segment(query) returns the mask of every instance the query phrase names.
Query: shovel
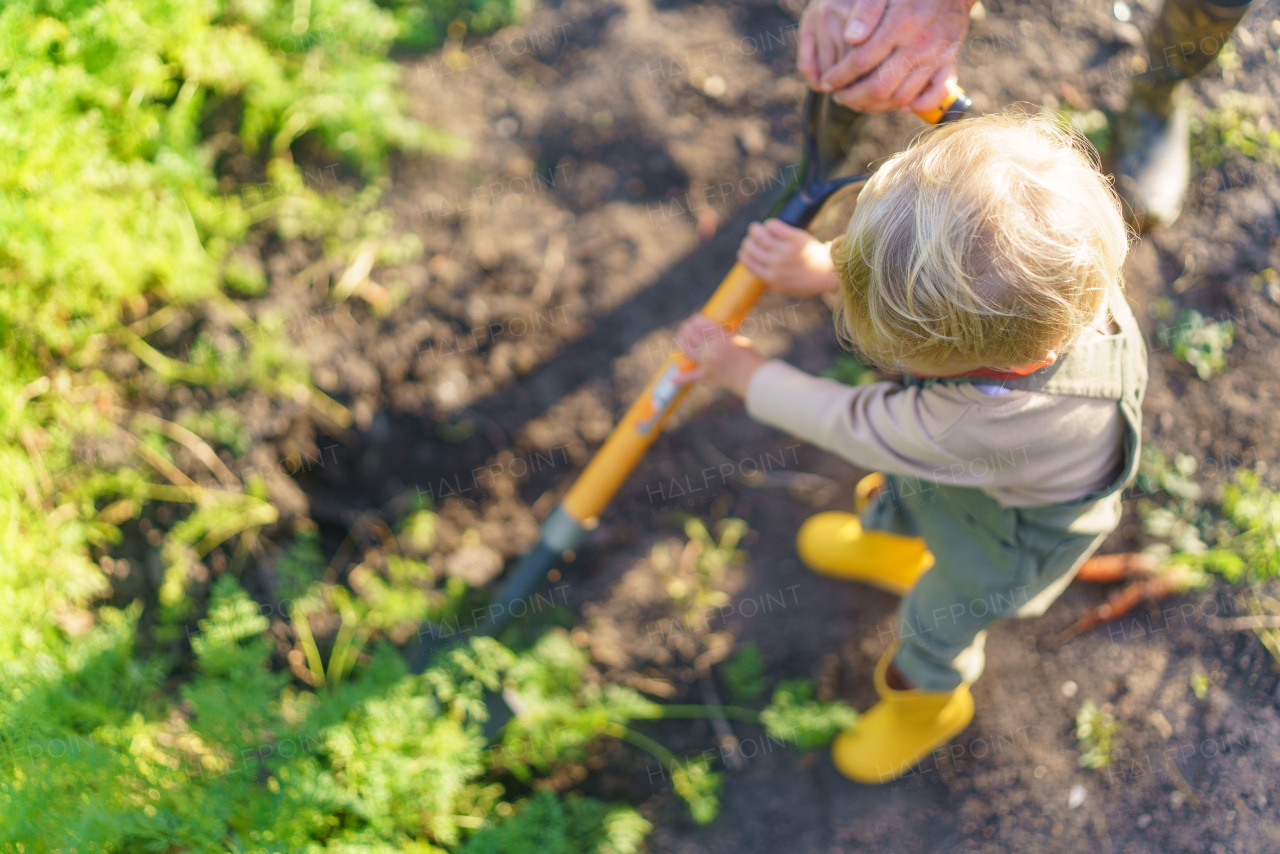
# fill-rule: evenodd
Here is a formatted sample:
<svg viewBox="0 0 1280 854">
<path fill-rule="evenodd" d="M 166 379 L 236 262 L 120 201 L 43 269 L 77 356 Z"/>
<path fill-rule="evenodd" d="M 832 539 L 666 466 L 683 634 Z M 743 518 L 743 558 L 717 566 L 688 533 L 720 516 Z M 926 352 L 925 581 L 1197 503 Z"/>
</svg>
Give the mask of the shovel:
<svg viewBox="0 0 1280 854">
<path fill-rule="evenodd" d="M 512 620 L 512 606 L 539 590 L 562 559 L 578 547 L 586 532 L 596 527 L 600 515 L 650 447 L 692 384 L 679 386 L 672 379 L 682 370 L 695 366 L 692 359 L 675 348 L 558 505 L 549 513 L 542 525 L 538 543 L 520 561 L 496 593 L 484 619 L 474 628 L 474 634 L 495 634 Z M 839 189 L 868 180 L 869 174 L 834 178 L 852 137 L 852 132 L 864 116 L 836 104 L 828 94 L 809 91 L 803 109 L 803 156 L 797 175 L 768 216 L 805 229 L 825 203 Z M 736 262 L 700 312 L 729 331 L 735 330 L 766 290 L 766 283 Z M 927 122 L 937 124 L 961 118 L 972 104 L 960 88 L 953 86 L 943 107 L 919 115 Z"/>
</svg>

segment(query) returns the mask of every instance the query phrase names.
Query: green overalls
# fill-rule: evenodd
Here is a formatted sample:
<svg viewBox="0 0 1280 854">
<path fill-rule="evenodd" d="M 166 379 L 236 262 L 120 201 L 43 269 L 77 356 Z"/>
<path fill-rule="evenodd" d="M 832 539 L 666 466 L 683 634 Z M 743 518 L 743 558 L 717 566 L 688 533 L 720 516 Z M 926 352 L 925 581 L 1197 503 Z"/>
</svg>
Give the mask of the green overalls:
<svg viewBox="0 0 1280 854">
<path fill-rule="evenodd" d="M 1135 319 L 1121 294 L 1112 299 L 1111 314 L 1119 331 L 1076 346 L 1050 366 L 1025 377 L 1008 380 L 977 378 L 924 378 L 904 373 L 903 384 L 927 387 L 936 382 L 962 382 L 1117 401 L 1126 424 L 1123 462 L 1116 477 L 1104 488 L 1069 502 L 1032 507 L 1005 507 L 979 489 L 892 475 L 863 517 L 863 526 L 922 538 L 937 560 L 902 601 L 898 615 L 899 648 L 894 660 L 900 672 L 921 690 L 944 692 L 976 680 L 983 670 L 985 628 L 997 619 L 1041 615 L 1064 590 L 1080 566 L 1118 524 L 1121 516 L 1121 491 L 1137 472 L 1141 435 L 1141 404 L 1147 380 L 1146 347 Z"/>
</svg>

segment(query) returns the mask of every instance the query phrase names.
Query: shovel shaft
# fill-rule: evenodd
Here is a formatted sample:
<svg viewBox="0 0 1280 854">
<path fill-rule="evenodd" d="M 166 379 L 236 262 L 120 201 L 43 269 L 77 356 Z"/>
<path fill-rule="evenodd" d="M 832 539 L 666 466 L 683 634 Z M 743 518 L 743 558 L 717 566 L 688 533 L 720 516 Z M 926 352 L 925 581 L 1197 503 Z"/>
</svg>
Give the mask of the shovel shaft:
<svg viewBox="0 0 1280 854">
<path fill-rule="evenodd" d="M 693 367 L 694 361 L 674 347 L 672 352 L 596 454 L 562 501 L 562 508 L 573 520 L 585 527 L 591 527 L 662 430 L 671 413 L 687 393 L 688 387 L 675 385 L 672 377 L 682 369 Z M 731 331 L 736 329 L 765 291 L 765 283 L 737 262 L 702 309 L 702 314 Z"/>
</svg>

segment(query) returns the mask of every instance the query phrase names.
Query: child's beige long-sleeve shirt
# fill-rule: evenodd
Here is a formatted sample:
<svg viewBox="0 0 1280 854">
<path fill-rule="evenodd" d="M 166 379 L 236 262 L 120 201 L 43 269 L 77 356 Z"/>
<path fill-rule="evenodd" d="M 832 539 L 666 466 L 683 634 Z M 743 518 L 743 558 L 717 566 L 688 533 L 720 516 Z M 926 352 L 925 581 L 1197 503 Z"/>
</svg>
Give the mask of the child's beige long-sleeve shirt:
<svg viewBox="0 0 1280 854">
<path fill-rule="evenodd" d="M 753 374 L 744 400 L 750 416 L 822 448 L 864 468 L 982 490 L 1006 507 L 1031 507 L 1073 500 L 1110 483 L 1122 462 L 1125 425 L 1118 405 L 1112 401 L 1010 389 L 999 395 L 988 394 L 968 383 L 938 384 L 922 389 L 885 381 L 855 388 L 811 375 L 778 360 L 771 360 Z"/>
</svg>

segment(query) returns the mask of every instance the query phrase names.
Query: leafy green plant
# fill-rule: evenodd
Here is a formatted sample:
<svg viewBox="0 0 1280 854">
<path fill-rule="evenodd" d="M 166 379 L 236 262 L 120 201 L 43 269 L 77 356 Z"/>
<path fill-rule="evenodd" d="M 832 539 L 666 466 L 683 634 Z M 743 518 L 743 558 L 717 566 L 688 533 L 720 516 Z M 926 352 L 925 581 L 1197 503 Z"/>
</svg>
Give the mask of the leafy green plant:
<svg viewBox="0 0 1280 854">
<path fill-rule="evenodd" d="M 1240 469 L 1224 488 L 1220 507 L 1221 515 L 1207 527 L 1205 539 L 1214 545 L 1195 553 L 1179 556 L 1190 564 L 1215 572 L 1230 582 L 1256 584 L 1280 576 L 1280 493 L 1266 488 L 1257 473 Z"/>
<path fill-rule="evenodd" d="M 1174 324 L 1163 329 L 1157 335 L 1159 341 L 1170 349 L 1175 357 L 1190 364 L 1202 380 L 1207 380 L 1226 369 L 1225 354 L 1230 351 L 1234 343 L 1234 325 L 1231 320 L 1213 321 L 1206 320 L 1200 313 L 1192 309 L 1184 309 L 1178 314 Z"/>
<path fill-rule="evenodd" d="M 1075 720 L 1075 732 L 1080 751 L 1078 763 L 1082 768 L 1098 769 L 1108 767 L 1115 757 L 1116 743 L 1119 726 L 1108 709 L 1100 706 L 1093 700 L 1085 700 L 1077 712 Z"/>
<path fill-rule="evenodd" d="M 782 682 L 775 688 L 770 705 L 761 712 L 761 721 L 770 735 L 793 743 L 802 751 L 812 750 L 827 744 L 841 731 L 855 725 L 858 714 L 841 702 L 824 702 L 814 699 L 815 690 L 811 681 L 802 679 Z"/>
<path fill-rule="evenodd" d="M 135 0 L 103 4 L 17 0 L 0 8 L 0 227 L 0 396 L 0 602 L 0 851 L 520 851 L 637 851 L 648 825 L 633 808 L 546 790 L 546 780 L 595 756 L 603 740 L 617 738 L 674 760 L 673 783 L 699 821 L 714 817 L 720 778 L 708 759 L 682 760 L 639 731 L 647 720 L 714 715 L 758 722 L 765 713 L 738 707 L 662 706 L 600 677 L 566 631 L 552 631 L 522 647 L 478 636 L 440 654 L 422 673 L 410 673 L 394 643 L 419 624 L 458 612 L 466 587 L 432 570 L 435 515 L 416 507 L 387 545 L 331 572 L 317 539 L 304 530 L 274 562 L 265 559 L 278 517 L 262 479 L 239 468 L 253 441 L 241 417 L 215 402 L 246 389 L 297 402 L 345 426 L 351 414 L 316 389 L 286 332 L 287 317 L 254 301 L 269 285 L 253 246 L 278 240 L 303 242 L 349 271 L 402 260 L 418 250 L 415 240 L 390 237 L 387 216 L 375 210 L 391 150 L 448 151 L 451 141 L 409 119 L 388 52 L 397 41 L 428 45 L 505 23 L 525 5 L 517 0 L 374 4 L 366 0 L 182 4 Z M 689 608 L 706 607 L 746 528 L 730 521 L 715 532 L 691 528 Z M 235 577 L 250 566 L 294 607 L 286 621 L 248 595 Z M 121 609 L 108 604 L 139 577 L 159 588 Z M 511 697 L 516 715 L 497 728 L 490 717 L 493 695 Z M 317 169 L 318 156 L 331 157 L 347 178 Z M 803 716 L 803 703 L 788 700 L 784 716 Z M 335 287 L 331 300 L 357 292 Z"/>
<path fill-rule="evenodd" d="M 276 595 L 281 602 L 291 602 L 309 594 L 314 586 L 322 580 L 326 564 L 321 548 L 318 534 L 313 530 L 304 530 L 297 531 L 292 542 L 277 557 L 271 567 L 276 582 Z"/>
<path fill-rule="evenodd" d="M 480 33 L 497 29 L 523 17 L 533 6 L 532 0 L 433 0 L 429 3 L 418 0 L 380 0 L 380 5 L 390 10 L 402 30 L 398 41 L 408 47 L 420 50 L 436 46 L 448 39 L 459 42 L 468 33 Z"/>
<path fill-rule="evenodd" d="M 1199 461 L 1191 455 L 1177 454 L 1171 462 L 1163 452 L 1149 446 L 1144 446 L 1135 485 L 1139 492 L 1138 510 L 1145 532 L 1166 542 L 1165 549 L 1183 553 L 1203 552 L 1206 547 L 1204 537 L 1213 520 L 1212 510 L 1203 503 L 1203 489 L 1193 477 L 1199 469 Z"/>
<path fill-rule="evenodd" d="M 768 687 L 768 682 L 765 676 L 765 663 L 764 658 L 758 646 L 751 642 L 741 644 L 737 655 L 724 666 L 723 673 L 734 699 L 739 701 L 753 699 L 764 693 Z"/>
<path fill-rule="evenodd" d="M 541 790 L 533 797 L 499 813 L 506 816 L 495 824 L 484 828 L 469 839 L 460 854 L 593 854 L 638 854 L 651 825 L 632 809 L 609 807 L 593 800 L 577 797 L 558 799 L 547 790 Z"/>
<path fill-rule="evenodd" d="M 672 775 L 673 787 L 689 806 L 691 815 L 696 822 L 703 825 L 711 823 L 719 812 L 719 791 L 723 782 L 722 776 L 710 770 L 710 757 L 701 756 L 692 760 L 686 761 L 674 770 Z"/>
<path fill-rule="evenodd" d="M 587 654 L 572 643 L 567 633 L 558 630 L 545 635 L 520 663 L 511 668 L 503 694 L 517 714 L 503 726 L 501 747 L 496 752 L 503 766 L 521 779 L 529 779 L 535 771 L 548 771 L 565 756 L 582 758 L 587 747 L 602 736 L 616 738 L 651 755 L 671 771 L 673 788 L 686 802 L 695 821 L 708 824 L 717 814 L 722 776 L 711 768 L 710 757 L 704 754 L 688 760 L 636 729 L 636 723 L 648 720 L 724 717 L 764 726 L 769 735 L 807 750 L 830 741 L 836 732 L 852 723 L 856 715 L 843 703 L 820 703 L 813 700 L 813 687 L 806 679 L 784 684 L 775 694 L 772 703 L 760 712 L 745 707 L 654 703 L 634 691 L 615 685 L 593 685 L 582 678 L 588 667 Z"/>
<path fill-rule="evenodd" d="M 449 150 L 451 141 L 408 118 L 389 49 L 404 32 L 396 16 L 365 0 L 181 4 L 134 0 L 103 4 L 17 0 L 0 7 L 0 228 L 0 397 L 0 601 L 6 603 L 0 641 L 0 850 L 279 851 L 319 846 L 400 852 L 453 843 L 481 824 L 498 796 L 466 770 L 480 767 L 477 723 L 435 713 L 455 690 L 448 668 L 412 678 L 378 635 L 392 620 L 387 603 L 330 601 L 351 627 L 329 653 L 324 693 L 302 690 L 280 668 L 278 641 L 262 611 L 224 573 L 203 600 L 213 551 L 233 553 L 229 569 L 238 573 L 277 516 L 259 477 L 237 478 L 221 454 L 247 455 L 251 440 L 238 416 L 215 401 L 249 388 L 315 408 L 340 425 L 351 420 L 345 409 L 315 389 L 283 330 L 284 316 L 241 300 L 261 294 L 268 283 L 250 248 L 270 237 L 308 242 L 339 266 L 357 256 L 363 268 L 408 257 L 417 242 L 387 237 L 388 217 L 374 211 L 390 150 Z M 158 622 L 138 602 L 120 609 L 103 604 L 118 577 L 149 575 L 161 571 Z M 480 27 L 504 22 L 506 5 L 461 4 L 458 11 Z M 297 553 L 304 588 L 325 570 L 314 548 Z M 137 537 L 143 555 L 111 553 L 130 536 Z M 179 633 L 207 606 L 191 628 L 189 660 Z M 391 568 L 392 582 L 415 571 L 406 562 Z M 368 181 L 355 190 L 332 167 Z M 420 769 L 424 751 L 441 765 Z"/>
<path fill-rule="evenodd" d="M 718 538 L 697 518 L 689 518 L 685 526 L 687 541 L 681 546 L 669 541 L 654 548 L 649 559 L 679 611 L 683 632 L 668 640 L 689 647 L 685 653 L 697 661 L 728 652 L 733 642 L 729 632 L 709 632 L 704 616 L 708 609 L 725 606 L 730 600 L 723 590 L 726 569 L 744 558 L 737 546 L 748 530 L 742 519 L 724 519 L 717 525 Z M 736 705 L 653 704 L 631 710 L 630 720 L 715 717 L 763 726 L 768 736 L 809 751 L 830 742 L 838 732 L 854 724 L 857 714 L 844 703 L 816 701 L 812 682 L 800 679 L 779 684 L 765 709 L 758 711 Z M 713 820 L 718 810 L 721 775 L 712 769 L 705 755 L 689 760 L 675 756 L 667 748 L 628 726 L 615 722 L 609 733 L 655 756 L 664 767 L 671 769 L 673 788 L 686 802 L 694 819 L 702 824 Z M 747 643 L 722 671 L 736 702 L 757 698 L 768 689 L 763 657 L 756 644 Z"/>
<path fill-rule="evenodd" d="M 161 701 L 162 669 L 137 669 L 130 645 L 139 608 L 119 617 L 104 608 L 100 639 L 114 638 L 81 674 L 69 667 L 28 710 L 0 704 L 0 733 L 21 733 L 20 761 L 0 774 L 0 813 L 24 816 L 18 823 L 0 825 L 0 848 L 30 839 L 47 840 L 50 851 L 80 839 L 123 851 L 175 847 L 219 852 L 228 838 L 247 853 L 326 845 L 376 851 L 491 850 L 635 851 L 649 826 L 632 808 L 575 796 L 526 795 L 524 787 L 591 759 L 605 739 L 618 739 L 649 753 L 670 770 L 673 786 L 699 823 L 715 819 L 722 779 L 707 754 L 684 759 L 639 730 L 646 721 L 715 716 L 764 725 L 771 736 L 811 749 L 854 720 L 846 706 L 813 702 L 812 684 L 785 683 L 762 712 L 737 706 L 662 705 L 601 678 L 567 631 L 553 628 L 523 650 L 480 636 L 442 652 L 421 675 L 412 675 L 386 638 L 406 618 L 405 603 L 421 603 L 413 615 L 436 613 L 448 600 L 430 566 L 405 554 L 429 542 L 426 511 L 414 510 L 383 543 L 369 549 L 350 578 L 354 591 L 327 580 L 317 543 L 306 536 L 277 559 L 298 591 L 293 625 L 313 690 L 305 690 L 272 664 L 276 649 L 269 619 L 228 574 L 212 585 L 208 609 L 191 640 L 195 673 L 180 687 L 181 710 Z M 311 634 L 310 621 L 338 617 L 338 636 L 326 648 Z M 514 712 L 490 737 L 484 734 L 498 693 Z M 43 745 L 70 740 L 81 746 L 74 757 Z M 87 811 L 71 791 L 94 793 Z"/>
<path fill-rule="evenodd" d="M 385 56 L 399 31 L 393 18 L 366 0 L 314 0 L 308 4 L 166 4 L 153 0 L 55 5 L 19 0 L 0 8 L 0 73 L 13 84 L 0 88 L 0 229 L 0 396 L 11 403 L 0 411 L 0 524 L 15 534 L 0 541 L 0 561 L 14 605 L 0 630 L 0 652 L 6 659 L 61 658 L 75 645 L 59 629 L 54 616 L 109 592 L 97 560 L 122 538 L 121 523 L 148 518 L 148 506 L 163 501 L 178 520 L 161 551 L 170 564 L 162 599 L 176 608 L 189 573 L 220 542 L 239 549 L 275 517 L 260 485 L 238 483 L 208 443 L 246 450 L 233 416 L 192 407 L 158 428 L 156 410 L 170 386 L 200 386 L 226 393 L 249 387 L 311 405 L 341 424 L 351 416 L 311 385 L 302 359 L 267 312 L 257 317 L 221 288 L 254 292 L 237 249 L 256 232 L 324 242 L 337 257 L 373 240 L 379 260 L 386 217 L 369 217 L 389 150 L 440 147 L 444 140 L 404 115 L 398 68 Z M 361 192 L 309 176 L 294 149 L 321 147 L 376 181 Z M 179 460 L 185 456 L 213 469 L 193 472 Z M 220 169 L 239 161 L 236 175 Z"/>
<path fill-rule="evenodd" d="M 245 428 L 242 416 L 233 409 L 183 413 L 180 426 L 192 432 L 205 442 L 214 447 L 225 447 L 236 457 L 243 457 L 251 448 L 251 438 Z"/>
<path fill-rule="evenodd" d="M 1269 118 L 1270 110 L 1265 98 L 1238 92 L 1229 92 L 1224 94 L 1217 105 L 1206 111 L 1202 117 L 1193 117 L 1191 124 L 1191 148 L 1197 164 L 1204 168 L 1220 166 L 1234 151 L 1254 161 L 1280 167 L 1280 130 Z M 1225 50 L 1223 56 L 1229 56 Z"/>
<path fill-rule="evenodd" d="M 187 575 L 196 563 L 213 549 L 232 538 L 274 523 L 278 517 L 277 509 L 263 498 L 254 495 L 220 490 L 209 490 L 196 487 L 192 491 L 195 504 L 192 512 L 172 527 L 162 551 L 167 567 L 165 578 L 160 590 L 160 603 L 173 610 L 184 610 L 190 604 L 186 596 Z"/>
<path fill-rule="evenodd" d="M 746 523 L 738 519 L 725 519 L 718 524 L 718 540 L 702 521 L 691 516 L 685 523 L 686 543 L 674 565 L 659 547 L 653 554 L 658 570 L 666 580 L 667 591 L 686 617 L 686 622 L 700 618 L 707 609 L 721 606 L 727 602 L 727 596 L 721 589 L 726 568 L 741 561 L 742 555 L 737 546 L 747 531 Z"/>
<path fill-rule="evenodd" d="M 677 636 L 668 638 L 687 659 L 696 661 L 705 653 L 714 651 L 716 661 L 728 653 L 734 641 L 728 631 L 712 631 L 708 614 L 730 603 L 730 596 L 724 589 L 729 568 L 741 562 L 745 554 L 737 547 L 749 529 L 741 519 L 723 519 L 714 525 L 718 539 L 700 519 L 690 516 L 685 523 L 686 540 L 682 543 L 674 537 L 655 546 L 650 552 L 650 562 L 679 613 L 671 627 L 680 627 Z M 710 676 L 706 658 L 701 658 L 699 668 L 702 676 Z"/>
<path fill-rule="evenodd" d="M 1271 267 L 1266 267 L 1253 276 L 1250 283 L 1253 290 L 1263 293 L 1267 298 L 1274 302 L 1280 302 L 1280 272 Z"/>
<path fill-rule="evenodd" d="M 1179 455 L 1172 466 L 1160 452 L 1144 450 L 1137 486 L 1146 494 L 1159 489 L 1165 490 L 1169 500 L 1157 503 L 1144 496 L 1137 503 L 1145 532 L 1165 540 L 1150 548 L 1163 554 L 1160 571 L 1168 591 L 1183 591 L 1207 586 L 1214 577 L 1249 588 L 1249 617 L 1242 618 L 1242 626 L 1254 632 L 1270 655 L 1280 663 L 1280 630 L 1273 624 L 1280 615 L 1280 602 L 1262 592 L 1262 584 L 1280 576 L 1280 493 L 1265 487 L 1258 472 L 1240 468 L 1224 487 L 1216 507 L 1201 501 L 1203 489 L 1191 479 L 1200 465 L 1190 455 Z M 1192 677 L 1192 689 L 1202 698 L 1208 684 L 1197 675 Z"/>
<path fill-rule="evenodd" d="M 546 697 L 556 714 L 542 714 L 530 707 L 508 733 L 534 734 L 552 748 L 541 759 L 550 766 L 564 761 L 587 742 L 556 741 L 547 727 L 568 719 L 605 721 L 638 704 L 594 691 L 581 677 L 569 681 L 564 665 L 580 663 L 563 633 L 551 635 L 528 652 L 516 653 L 485 637 L 449 651 L 420 676 L 408 673 L 398 654 L 385 644 L 376 645 L 347 679 L 330 681 L 324 693 L 300 692 L 269 666 L 268 620 L 228 575 L 213 586 L 208 615 L 193 638 L 195 677 L 181 689 L 186 714 L 149 716 L 113 713 L 131 684 L 154 685 L 153 677 L 118 678 L 72 704 L 60 690 L 46 700 L 45 734 L 62 733 L 57 723 L 80 718 L 77 755 L 49 746 L 58 743 L 29 730 L 16 761 L 0 778 L 0 808 L 8 820 L 0 824 L 0 849 L 38 841 L 50 851 L 88 840 L 107 849 L 148 850 L 177 845 L 187 850 L 223 851 L 227 839 L 243 851 L 300 850 L 310 845 L 357 846 L 376 851 L 424 850 L 424 843 L 451 849 L 475 841 L 475 850 L 526 831 L 549 834 L 563 845 L 607 844 L 633 851 L 647 825 L 630 809 L 576 798 L 553 810 L 541 799 L 506 798 L 502 759 L 511 754 L 485 750 L 486 694 L 505 688 L 529 699 L 550 684 L 558 689 Z M 538 809 L 556 814 L 556 821 L 536 828 Z M 490 822 L 489 815 L 515 817 L 517 824 Z M 126 648 L 114 666 L 129 666 Z M 72 787 L 93 797 L 69 797 Z M 110 676 L 99 666 L 92 676 Z"/>
</svg>

